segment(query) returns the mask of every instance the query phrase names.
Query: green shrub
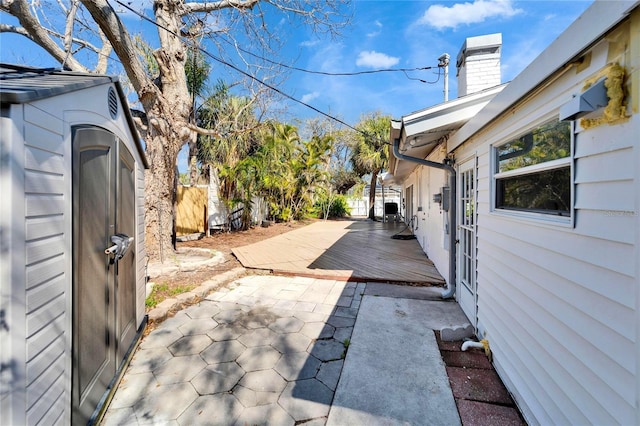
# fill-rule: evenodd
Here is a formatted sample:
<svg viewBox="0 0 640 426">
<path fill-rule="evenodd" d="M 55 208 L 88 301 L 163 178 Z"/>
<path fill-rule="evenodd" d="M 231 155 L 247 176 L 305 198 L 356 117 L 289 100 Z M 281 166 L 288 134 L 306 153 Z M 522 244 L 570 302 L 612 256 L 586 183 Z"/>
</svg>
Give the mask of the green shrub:
<svg viewBox="0 0 640 426">
<path fill-rule="evenodd" d="M 330 206 L 328 206 L 329 201 L 327 197 L 323 195 L 316 201 L 315 208 L 317 212 L 319 218 L 324 218 L 326 213 L 328 218 L 338 218 L 350 216 L 351 211 L 349 206 L 347 200 L 346 196 L 342 195 L 336 195 L 332 198 Z M 327 205 L 328 207 L 328 215 L 327 212 Z"/>
</svg>

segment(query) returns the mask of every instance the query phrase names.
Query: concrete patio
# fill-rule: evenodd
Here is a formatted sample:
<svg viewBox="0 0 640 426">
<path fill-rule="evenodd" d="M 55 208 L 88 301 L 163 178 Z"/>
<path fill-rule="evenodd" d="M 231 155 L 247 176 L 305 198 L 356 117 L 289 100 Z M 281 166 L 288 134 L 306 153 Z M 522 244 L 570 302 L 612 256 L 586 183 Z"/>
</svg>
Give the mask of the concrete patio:
<svg viewBox="0 0 640 426">
<path fill-rule="evenodd" d="M 360 425 L 521 425 L 523 420 L 484 352 L 460 352 L 462 338 L 472 335 L 473 329 L 457 303 L 441 300 L 441 288 L 425 284 L 442 279 L 415 241 L 402 241 L 395 249 L 402 254 L 396 269 L 382 270 L 389 251 L 388 237 L 399 231 L 395 225 L 345 221 L 341 223 L 323 222 L 244 248 L 245 259 L 263 259 L 258 267 L 280 272 L 284 275 L 251 274 L 241 278 L 242 267 L 214 277 L 190 294 L 168 307 L 153 309 L 148 315 L 161 323 L 141 341 L 101 423 L 105 425 L 167 424 L 172 425 Z M 356 256 L 352 269 L 334 269 L 354 247 L 366 245 L 368 256 Z M 428 273 L 420 276 L 403 275 L 399 282 L 424 281 L 418 285 L 396 285 L 376 280 L 392 281 L 394 272 Z M 167 319 L 166 309 L 179 309 L 182 300 L 200 300 Z M 304 257 L 286 244 L 305 245 Z M 218 281 L 230 283 L 219 288 Z"/>
<path fill-rule="evenodd" d="M 415 424 L 420 419 L 430 419 L 429 424 L 459 424 L 460 420 L 432 328 L 465 326 L 466 320 L 456 303 L 422 300 L 432 298 L 436 293 L 429 287 L 413 288 L 409 297 L 405 287 L 398 287 L 403 298 L 396 298 L 388 291 L 384 297 L 377 296 L 376 285 L 309 278 L 254 275 L 242 278 L 162 323 L 142 341 L 103 419 L 104 425 L 169 424 L 270 424 L 274 425 L 367 423 L 376 424 Z"/>
</svg>

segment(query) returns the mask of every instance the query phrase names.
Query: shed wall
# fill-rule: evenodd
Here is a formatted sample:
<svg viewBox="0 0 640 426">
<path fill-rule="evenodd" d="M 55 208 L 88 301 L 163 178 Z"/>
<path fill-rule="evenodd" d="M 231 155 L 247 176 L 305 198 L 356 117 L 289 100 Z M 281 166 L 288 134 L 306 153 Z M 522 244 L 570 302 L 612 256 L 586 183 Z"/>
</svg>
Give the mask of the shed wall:
<svg viewBox="0 0 640 426">
<path fill-rule="evenodd" d="M 68 284 L 71 279 L 71 270 L 69 250 L 71 246 L 70 217 L 70 192 L 71 166 L 69 145 L 64 143 L 64 125 L 63 120 L 27 103 L 24 107 L 24 204 L 26 299 L 26 404 L 28 424 L 51 423 L 62 419 L 68 401 L 65 397 L 70 377 L 65 356 L 70 330 L 68 326 L 68 300 L 71 296 Z"/>
<path fill-rule="evenodd" d="M 137 251 L 136 318 L 138 326 L 143 320 L 145 308 L 144 195 L 144 169 L 122 110 L 115 119 L 110 118 L 106 103 L 108 84 L 25 104 L 3 106 L 2 127 L 2 148 L 0 182 L 3 198 L 0 208 L 1 245 L 0 260 L 1 297 L 0 304 L 9 333 L 0 332 L 0 360 L 11 362 L 12 367 L 9 380 L 3 371 L 0 407 L 0 424 L 69 424 L 71 403 L 72 281 L 72 231 L 71 204 L 72 200 L 71 127 L 77 124 L 94 125 L 105 128 L 123 140 L 136 160 L 137 206 L 136 247 Z"/>
<path fill-rule="evenodd" d="M 491 144 L 499 144 L 529 129 L 537 122 L 557 114 L 560 106 L 582 91 L 586 79 L 594 75 L 613 59 L 625 63 L 625 53 L 612 58 L 609 42 L 604 41 L 593 48 L 590 66 L 579 72 L 574 68 L 475 136 L 455 152 L 456 159 L 475 154 L 478 158 L 478 224 L 477 237 L 478 329 L 490 342 L 497 369 L 531 424 L 637 424 L 637 321 L 638 278 L 637 274 L 638 182 L 635 174 L 640 157 L 635 135 L 640 134 L 640 123 L 636 114 L 623 124 L 605 125 L 588 130 L 577 129 L 574 154 L 574 226 L 556 224 L 491 210 Z"/>
</svg>

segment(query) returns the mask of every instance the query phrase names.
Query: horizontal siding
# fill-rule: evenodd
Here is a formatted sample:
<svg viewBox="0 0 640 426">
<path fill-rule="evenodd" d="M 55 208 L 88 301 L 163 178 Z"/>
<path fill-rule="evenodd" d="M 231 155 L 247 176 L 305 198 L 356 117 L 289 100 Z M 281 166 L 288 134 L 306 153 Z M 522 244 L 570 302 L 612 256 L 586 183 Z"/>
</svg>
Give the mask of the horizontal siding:
<svg viewBox="0 0 640 426">
<path fill-rule="evenodd" d="M 54 173 L 60 175 L 64 175 L 66 165 L 63 156 L 52 154 L 49 152 L 33 147 L 27 146 L 25 149 L 25 169 L 49 173 Z"/>
<path fill-rule="evenodd" d="M 576 157 L 578 161 L 575 174 L 575 184 L 590 183 L 603 183 L 615 181 L 632 181 L 634 177 L 634 164 L 633 149 L 628 148 L 602 153 L 594 153 L 588 156 L 580 157 Z"/>
<path fill-rule="evenodd" d="M 58 363 L 63 356 L 66 348 L 64 336 L 58 336 L 40 353 L 27 363 L 27 385 L 31 385 L 46 371 L 50 368 L 52 364 Z"/>
<path fill-rule="evenodd" d="M 32 407 L 42 400 L 50 400 L 53 395 L 55 395 L 53 387 L 63 374 L 65 366 L 63 356 L 55 360 L 46 360 L 49 364 L 48 368 L 32 383 L 27 387 L 27 406 Z"/>
<path fill-rule="evenodd" d="M 58 255 L 58 256 L 50 258 L 42 262 L 28 266 L 26 274 L 26 288 L 29 290 L 43 283 L 65 274 L 64 255 Z"/>
<path fill-rule="evenodd" d="M 55 108 L 45 108 L 47 111 L 31 104 L 25 104 L 24 109 L 24 121 L 31 124 L 34 126 L 26 126 L 29 128 L 25 130 L 25 135 L 24 139 L 28 141 L 39 139 L 29 137 L 39 130 L 47 129 L 47 131 L 54 133 L 62 137 L 64 130 L 64 123 L 61 117 L 56 117 L 52 113 L 62 113 L 62 108 L 60 108 L 59 101 L 53 101 L 58 103 Z"/>
<path fill-rule="evenodd" d="M 29 289 L 26 294 L 27 305 L 31 311 L 33 311 L 41 307 L 47 303 L 65 293 L 66 280 L 66 276 L 61 274 L 50 280 Z"/>
<path fill-rule="evenodd" d="M 570 253 L 564 253 L 550 249 L 542 245 L 537 245 L 525 240 L 512 239 L 508 231 L 500 228 L 499 223 L 492 218 L 487 218 L 483 232 L 483 236 L 479 242 L 479 251 L 478 256 L 479 262 L 486 257 L 491 257 L 492 253 L 485 246 L 490 247 L 498 244 L 514 255 L 519 257 L 518 262 L 515 266 L 534 273 L 544 272 L 573 283 L 588 291 L 584 296 L 599 302 L 603 299 L 608 299 L 616 303 L 615 309 L 623 308 L 635 309 L 635 300 L 630 300 L 629 295 L 635 291 L 635 282 L 633 278 L 612 270 L 571 257 Z M 573 303 L 574 295 L 571 291 L 567 291 L 560 295 L 569 303 Z M 627 246 L 627 252 L 622 254 L 627 257 L 627 261 L 633 263 L 631 256 L 633 252 L 632 246 Z"/>
<path fill-rule="evenodd" d="M 479 219 L 479 226 L 488 226 L 493 230 L 499 229 L 506 235 L 510 235 L 515 240 L 527 241 L 531 245 L 541 247 L 555 253 L 565 255 L 570 258 L 578 259 L 588 264 L 594 265 L 608 270 L 634 278 L 635 272 L 635 259 L 629 256 L 632 252 L 632 246 L 608 240 L 601 240 L 595 241 L 591 238 L 577 233 L 573 230 L 564 228 L 537 224 L 532 221 L 519 220 L 496 214 L 482 215 Z M 597 244 L 598 250 L 593 250 L 594 244 Z M 584 277 L 589 281 L 588 277 Z"/>
<path fill-rule="evenodd" d="M 67 358 L 67 341 L 69 320 L 67 315 L 69 278 L 68 263 L 71 253 L 71 237 L 67 215 L 70 211 L 70 182 L 71 174 L 70 147 L 63 137 L 64 123 L 52 115 L 29 105 L 24 112 L 26 117 L 33 125 L 25 125 L 24 174 L 25 212 L 26 318 L 26 352 L 27 416 L 29 424 L 52 424 L 62 421 L 67 407 L 70 374 L 65 370 L 69 362 Z"/>
<path fill-rule="evenodd" d="M 25 194 L 25 214 L 27 217 L 40 216 L 46 216 L 64 214 L 65 209 L 67 206 L 68 201 L 63 195 L 57 194 L 53 195 Z"/>
<path fill-rule="evenodd" d="M 25 193 L 32 194 L 64 194 L 66 190 L 66 183 L 63 175 L 57 174 L 52 174 L 30 171 L 25 171 Z"/>
<path fill-rule="evenodd" d="M 54 257 L 59 256 L 65 251 L 67 241 L 64 234 L 61 234 L 37 240 L 31 240 L 26 243 L 26 264 L 29 265 Z"/>
<path fill-rule="evenodd" d="M 66 300 L 64 293 L 48 301 L 47 303 L 32 311 L 27 313 L 27 337 L 31 336 L 41 330 L 57 318 L 64 314 L 66 306 Z"/>
<path fill-rule="evenodd" d="M 64 412 L 67 408 L 65 403 L 67 399 L 65 395 L 65 390 L 66 386 L 64 374 L 59 374 L 44 393 L 30 395 L 34 398 L 39 396 L 39 398 L 35 399 L 27 412 L 27 424 L 32 425 L 45 425 L 54 424 L 47 421 L 50 419 L 57 421 L 60 417 L 60 411 Z M 59 373 L 59 370 L 54 371 Z"/>
<path fill-rule="evenodd" d="M 26 222 L 25 231 L 26 232 L 25 236 L 26 240 L 33 240 L 61 234 L 65 231 L 65 218 L 63 214 L 59 214 L 55 215 L 49 215 L 45 217 L 31 218 Z"/>
<path fill-rule="evenodd" d="M 61 395 L 54 403 L 54 404 L 45 414 L 38 424 L 38 426 L 47 426 L 51 425 L 55 426 L 60 425 L 64 425 L 69 423 L 65 421 L 64 416 L 66 410 L 65 401 L 64 395 Z"/>
<path fill-rule="evenodd" d="M 592 237 L 597 239 L 608 240 L 630 245 L 635 243 L 635 235 L 629 231 L 636 226 L 640 218 L 635 212 L 631 212 L 608 210 L 604 211 L 598 210 L 581 209 L 576 216 L 575 229 L 585 236 Z"/>
<path fill-rule="evenodd" d="M 584 209 L 608 211 L 631 212 L 635 210 L 635 201 L 633 196 L 635 189 L 634 183 L 631 179 L 626 181 L 617 181 L 601 182 L 585 183 L 577 185 L 576 190 L 576 196 L 575 209 Z M 624 194 L 629 194 L 629 196 L 624 196 Z"/>
<path fill-rule="evenodd" d="M 27 353 L 27 362 L 33 359 L 50 345 L 54 341 L 64 335 L 66 323 L 64 316 L 62 315 L 55 318 L 43 328 L 28 338 Z"/>
<path fill-rule="evenodd" d="M 620 375 L 633 373 L 635 369 L 635 356 L 633 351 L 625 351 L 620 349 L 632 347 L 635 339 L 635 329 L 632 325 L 635 317 L 634 309 L 625 308 L 614 302 L 599 298 L 579 285 L 563 279 L 541 268 L 511 269 L 510 265 L 521 265 L 523 261 L 510 250 L 502 249 L 498 241 L 494 247 L 486 243 L 486 250 L 492 250 L 496 257 L 487 257 L 482 260 L 497 271 L 501 268 L 503 276 L 507 278 L 521 291 L 525 291 L 533 303 L 539 304 L 545 311 L 545 317 L 539 321 L 546 321 L 549 317 L 553 317 L 588 341 L 609 358 L 607 362 L 616 364 L 614 368 L 619 370 Z M 592 302 L 598 298 L 597 310 Z M 585 359 L 590 359 L 591 353 L 584 355 Z M 573 303 L 562 302 L 565 297 Z M 604 312 L 612 309 L 616 312 Z"/>
<path fill-rule="evenodd" d="M 479 278 L 485 286 L 490 286 L 479 304 L 479 308 L 483 309 L 488 333 L 487 337 L 497 358 L 505 357 L 513 361 L 517 358 L 532 371 L 543 392 L 559 406 L 564 415 L 554 412 L 552 424 L 626 424 L 633 414 L 633 376 L 620 368 L 613 372 L 609 369 L 605 372 L 597 366 L 612 364 L 609 358 L 600 352 L 600 348 L 576 332 L 564 322 L 553 315 L 555 306 L 548 308 L 543 292 L 535 288 L 536 283 L 517 273 L 506 273 L 505 265 L 498 262 L 488 267 L 485 260 L 486 271 Z M 507 371 L 512 381 L 517 381 L 518 371 Z M 531 294 L 538 293 L 543 297 L 539 304 Z M 619 350 L 633 349 L 633 344 L 623 345 Z M 521 286 L 510 285 L 516 278 Z M 506 306 L 519 306 L 518 310 L 511 310 Z M 494 342 L 493 334 L 499 335 L 498 341 Z M 499 338 L 506 339 L 501 346 Z M 504 327 L 503 323 L 508 323 L 510 327 Z M 604 378 L 596 374 L 607 374 Z M 533 364 L 531 358 L 537 359 Z M 514 336 L 520 336 L 513 341 Z"/>
<path fill-rule="evenodd" d="M 490 342 L 497 370 L 531 424 L 637 424 L 639 323 L 638 230 L 639 226 L 638 153 L 639 115 L 635 114 L 623 123 L 607 124 L 586 130 L 578 126 L 574 150 L 574 226 L 520 216 L 515 212 L 492 212 L 491 144 L 498 144 L 517 136 L 548 118 L 557 117 L 558 109 L 584 88 L 586 79 L 596 74 L 609 62 L 619 60 L 627 67 L 629 55 L 628 45 L 616 51 L 608 41 L 602 41 L 591 48 L 591 60 L 584 70 L 569 70 L 481 129 L 454 152 L 458 163 L 475 153 L 478 159 L 477 224 L 478 256 L 478 329 Z M 612 53 L 621 55 L 614 59 Z"/>
<path fill-rule="evenodd" d="M 632 137 L 626 137 L 623 135 L 631 135 L 635 132 L 633 123 L 629 122 L 616 125 L 615 128 L 608 126 L 603 126 L 580 132 L 577 136 L 575 145 L 574 158 L 581 158 L 595 155 L 609 153 L 634 147 L 636 139 Z"/>
<path fill-rule="evenodd" d="M 546 425 L 557 424 L 571 424 L 569 418 L 583 418 L 582 414 L 572 406 L 566 412 L 559 406 L 563 402 L 551 395 L 562 394 L 554 379 L 549 374 L 538 352 L 544 351 L 539 342 L 545 339 L 540 338 L 545 331 L 539 329 L 536 319 L 523 312 L 503 307 L 500 298 L 491 297 L 505 284 L 498 279 L 494 282 L 484 275 L 479 275 L 478 281 L 483 283 L 484 290 L 479 299 L 479 313 L 482 312 L 483 322 L 488 330 L 492 330 L 484 336 L 489 340 L 495 364 L 503 379 L 510 388 L 517 390 L 517 395 L 526 402 L 525 408 L 534 413 L 538 424 Z M 517 356 L 512 355 L 512 348 L 518 348 Z M 511 327 L 503 327 L 506 322 Z"/>
</svg>

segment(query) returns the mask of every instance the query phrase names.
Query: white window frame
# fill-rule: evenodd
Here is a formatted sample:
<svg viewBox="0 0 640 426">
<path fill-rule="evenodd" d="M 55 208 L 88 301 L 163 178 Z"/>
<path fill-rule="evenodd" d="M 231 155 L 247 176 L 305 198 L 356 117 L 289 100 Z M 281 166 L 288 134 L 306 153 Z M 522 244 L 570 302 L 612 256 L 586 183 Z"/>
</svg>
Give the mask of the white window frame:
<svg viewBox="0 0 640 426">
<path fill-rule="evenodd" d="M 567 157 L 503 172 L 498 172 L 498 165 L 497 152 L 500 147 L 527 133 L 532 131 L 558 117 L 557 113 L 552 115 L 547 115 L 497 143 L 490 145 L 491 189 L 491 214 L 508 218 L 518 219 L 545 224 L 567 227 L 574 227 L 575 223 L 575 163 L 574 155 L 575 135 L 575 123 L 570 121 L 570 155 Z M 497 187 L 497 181 L 502 178 L 514 177 L 562 168 L 568 165 L 570 169 L 570 210 L 568 216 L 564 216 L 521 210 L 502 209 L 496 207 Z"/>
</svg>

